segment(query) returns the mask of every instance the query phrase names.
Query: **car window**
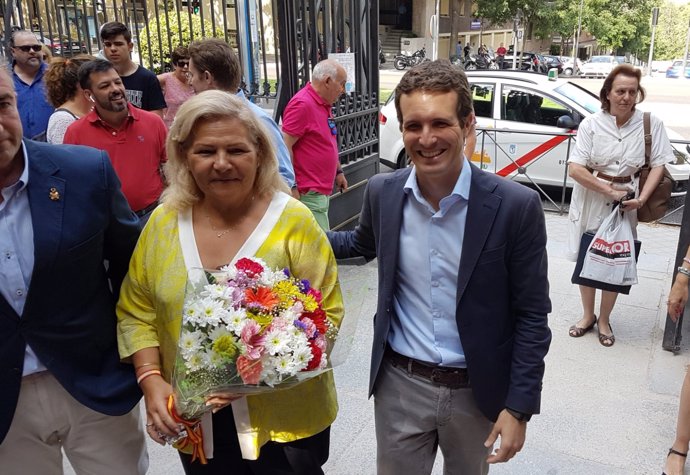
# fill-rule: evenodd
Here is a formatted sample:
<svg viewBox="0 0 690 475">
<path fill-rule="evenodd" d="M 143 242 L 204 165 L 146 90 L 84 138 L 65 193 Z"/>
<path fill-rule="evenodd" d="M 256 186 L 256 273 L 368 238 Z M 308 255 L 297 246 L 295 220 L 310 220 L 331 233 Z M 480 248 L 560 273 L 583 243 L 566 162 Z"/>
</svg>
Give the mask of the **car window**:
<svg viewBox="0 0 690 475">
<path fill-rule="evenodd" d="M 525 88 L 521 88 L 509 86 L 504 86 L 503 91 L 503 103 L 502 118 L 505 120 L 535 124 L 555 127 L 559 118 L 564 115 L 568 115 L 575 120 L 576 116 L 572 110 L 563 103 L 549 96 L 544 95 L 537 91 Z"/>
<path fill-rule="evenodd" d="M 590 62 L 595 63 L 611 63 L 612 61 L 612 57 L 606 56 L 593 56 Z"/>
<path fill-rule="evenodd" d="M 575 103 L 578 104 L 590 113 L 597 113 L 601 108 L 601 103 L 598 97 L 589 91 L 570 82 L 567 82 L 554 89 L 554 92 L 559 94 L 569 99 Z"/>
<path fill-rule="evenodd" d="M 493 113 L 494 84 L 475 83 L 471 85 L 472 98 L 475 114 L 478 117 L 484 117 L 493 118 Z"/>
</svg>

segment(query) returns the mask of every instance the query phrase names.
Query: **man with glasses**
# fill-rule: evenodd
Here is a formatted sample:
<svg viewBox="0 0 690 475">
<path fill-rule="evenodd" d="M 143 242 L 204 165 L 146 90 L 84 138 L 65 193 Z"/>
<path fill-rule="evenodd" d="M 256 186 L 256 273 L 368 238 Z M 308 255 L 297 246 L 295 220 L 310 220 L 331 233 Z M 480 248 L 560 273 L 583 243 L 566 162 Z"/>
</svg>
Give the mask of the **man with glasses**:
<svg viewBox="0 0 690 475">
<path fill-rule="evenodd" d="M 318 63 L 313 70 L 311 82 L 295 94 L 287 105 L 283 114 L 283 137 L 291 155 L 296 177 L 296 185 L 302 202 L 311 210 L 320 226 L 327 232 L 330 228 L 328 219 L 329 197 L 333 190 L 334 183 L 338 190 L 345 191 L 348 185 L 339 162 L 337 138 L 338 131 L 331 110 L 332 106 L 344 92 L 347 74 L 344 68 L 335 61 L 326 59 Z"/>
<path fill-rule="evenodd" d="M 25 30 L 16 30 L 10 38 L 10 45 L 13 57 L 11 73 L 17 95 L 18 108 L 23 128 L 24 137 L 36 140 L 44 141 L 49 118 L 54 109 L 47 100 L 43 79 L 47 66 L 42 59 L 42 46 L 34 34 Z"/>
</svg>

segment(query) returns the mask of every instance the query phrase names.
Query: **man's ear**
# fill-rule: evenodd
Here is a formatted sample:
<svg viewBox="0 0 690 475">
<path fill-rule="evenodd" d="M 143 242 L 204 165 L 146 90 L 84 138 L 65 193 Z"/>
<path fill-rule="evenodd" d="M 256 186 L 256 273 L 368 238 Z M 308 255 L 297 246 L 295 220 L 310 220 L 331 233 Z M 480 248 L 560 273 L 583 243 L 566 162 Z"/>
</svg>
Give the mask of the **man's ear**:
<svg viewBox="0 0 690 475">
<path fill-rule="evenodd" d="M 476 117 L 474 112 L 472 111 L 466 118 L 462 128 L 467 129 L 476 124 Z"/>
<path fill-rule="evenodd" d="M 87 100 L 88 101 L 94 103 L 93 95 L 90 89 L 83 89 L 82 92 Z"/>
</svg>

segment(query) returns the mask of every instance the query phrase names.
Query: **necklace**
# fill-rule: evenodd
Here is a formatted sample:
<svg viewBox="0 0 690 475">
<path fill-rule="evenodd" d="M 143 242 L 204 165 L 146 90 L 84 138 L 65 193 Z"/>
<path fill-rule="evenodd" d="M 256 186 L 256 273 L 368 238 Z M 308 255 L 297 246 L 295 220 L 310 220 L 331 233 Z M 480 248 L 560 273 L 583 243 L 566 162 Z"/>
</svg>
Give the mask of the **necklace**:
<svg viewBox="0 0 690 475">
<path fill-rule="evenodd" d="M 220 238 L 231 231 L 232 230 L 236 228 L 236 225 L 223 230 L 216 228 L 213 224 L 208 214 L 205 214 L 205 216 L 214 233 L 215 233 L 217 238 Z"/>
</svg>

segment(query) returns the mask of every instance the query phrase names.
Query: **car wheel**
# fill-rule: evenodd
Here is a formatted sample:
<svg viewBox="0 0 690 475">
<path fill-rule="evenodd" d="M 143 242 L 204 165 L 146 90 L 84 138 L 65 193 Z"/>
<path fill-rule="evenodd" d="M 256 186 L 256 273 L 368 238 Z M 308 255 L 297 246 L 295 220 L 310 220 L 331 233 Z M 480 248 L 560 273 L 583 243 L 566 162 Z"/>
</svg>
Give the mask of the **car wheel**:
<svg viewBox="0 0 690 475">
<path fill-rule="evenodd" d="M 404 70 L 406 66 L 405 62 L 401 59 L 395 59 L 394 64 L 395 69 L 400 70 Z"/>
<path fill-rule="evenodd" d="M 397 168 L 399 169 L 408 167 L 411 165 L 411 161 L 405 150 L 403 149 L 400 153 L 397 160 Z"/>
<path fill-rule="evenodd" d="M 567 68 L 564 70 L 564 74 L 567 76 L 572 76 L 573 74 L 573 69 L 571 68 Z"/>
</svg>

